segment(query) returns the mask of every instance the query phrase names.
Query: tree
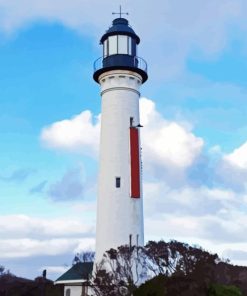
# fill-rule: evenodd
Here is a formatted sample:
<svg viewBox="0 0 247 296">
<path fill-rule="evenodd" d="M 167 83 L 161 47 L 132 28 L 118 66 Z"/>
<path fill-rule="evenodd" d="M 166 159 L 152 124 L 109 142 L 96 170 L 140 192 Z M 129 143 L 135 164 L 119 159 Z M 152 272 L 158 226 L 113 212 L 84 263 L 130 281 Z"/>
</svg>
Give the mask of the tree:
<svg viewBox="0 0 247 296">
<path fill-rule="evenodd" d="M 6 273 L 5 267 L 1 265 L 0 266 L 0 276 Z"/>
<path fill-rule="evenodd" d="M 187 296 L 207 296 L 207 290 L 194 280 L 188 276 L 176 275 L 169 276 L 163 275 L 159 275 L 148 281 L 142 285 L 134 292 L 134 296 L 182 296 L 180 295 Z"/>
<path fill-rule="evenodd" d="M 148 270 L 155 276 L 162 274 L 167 276 L 176 275 L 188 275 L 196 277 L 199 273 L 203 279 L 208 279 L 210 282 L 214 277 L 214 273 L 215 265 L 220 261 L 217 254 L 212 254 L 200 248 L 196 247 L 192 247 L 184 243 L 178 242 L 174 240 L 167 243 L 161 240 L 160 242 L 149 241 L 144 249 L 145 251 L 147 266 Z"/>
<path fill-rule="evenodd" d="M 6 269 L 3 265 L 0 265 L 0 277 L 9 276 L 13 276 L 15 275 L 11 274 L 10 270 Z"/>
<path fill-rule="evenodd" d="M 240 296 L 244 295 L 242 293 L 237 287 L 233 286 L 228 286 L 216 284 L 212 285 L 211 285 L 208 292 L 208 296 Z"/>
<path fill-rule="evenodd" d="M 244 287 L 247 283 L 242 279 L 246 278 L 247 272 L 247 268 L 235 267 L 221 260 L 217 254 L 212 254 L 199 247 L 191 246 L 185 243 L 174 241 L 168 242 L 161 241 L 157 242 L 151 241 L 147 243 L 145 247 L 135 247 L 123 246 L 116 249 L 112 249 L 106 252 L 101 263 L 97 265 L 95 272 L 91 281 L 96 296 L 116 295 L 153 296 L 163 296 L 167 295 L 178 296 L 209 296 L 238 296 L 242 295 L 239 289 L 229 285 L 239 286 L 244 293 Z M 217 283 L 228 285 L 229 286 L 211 286 Z M 140 286 L 145 278 L 146 282 Z"/>
<path fill-rule="evenodd" d="M 127 246 L 121 246 L 116 249 L 111 249 L 104 254 L 103 259 L 100 263 L 96 265 L 96 269 L 91 281 L 91 285 L 94 291 L 95 295 L 100 296 L 120 295 L 129 296 L 133 295 L 133 291 L 137 288 L 137 284 L 142 281 L 146 273 L 146 268 L 145 264 L 143 248 L 135 246 L 131 247 Z"/>
<path fill-rule="evenodd" d="M 159 275 L 157 276 L 143 284 L 138 288 L 134 291 L 134 296 L 166 296 L 167 294 L 167 289 L 165 286 L 165 282 L 166 276 L 162 275 Z"/>
<path fill-rule="evenodd" d="M 78 253 L 76 254 L 72 262 L 72 265 L 75 265 L 76 263 L 83 262 L 94 262 L 95 256 L 95 252 L 89 251 L 84 251 L 86 252 Z"/>
</svg>

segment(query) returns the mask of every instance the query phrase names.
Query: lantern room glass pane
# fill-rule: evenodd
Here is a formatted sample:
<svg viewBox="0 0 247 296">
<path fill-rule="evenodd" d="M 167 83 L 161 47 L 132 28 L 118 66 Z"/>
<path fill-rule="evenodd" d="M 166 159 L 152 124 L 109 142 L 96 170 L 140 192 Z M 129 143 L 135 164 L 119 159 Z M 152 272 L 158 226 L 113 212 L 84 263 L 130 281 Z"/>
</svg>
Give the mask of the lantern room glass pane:
<svg viewBox="0 0 247 296">
<path fill-rule="evenodd" d="M 117 54 L 117 36 L 110 36 L 109 39 L 109 55 L 112 55 Z"/>
<path fill-rule="evenodd" d="M 123 35 L 118 35 L 118 53 L 121 54 L 128 54 L 128 37 Z"/>
<path fill-rule="evenodd" d="M 132 38 L 130 37 L 128 37 L 128 54 L 131 55 L 132 55 Z"/>
<path fill-rule="evenodd" d="M 108 54 L 108 40 L 105 40 L 103 46 L 103 54 L 105 58 Z"/>
</svg>

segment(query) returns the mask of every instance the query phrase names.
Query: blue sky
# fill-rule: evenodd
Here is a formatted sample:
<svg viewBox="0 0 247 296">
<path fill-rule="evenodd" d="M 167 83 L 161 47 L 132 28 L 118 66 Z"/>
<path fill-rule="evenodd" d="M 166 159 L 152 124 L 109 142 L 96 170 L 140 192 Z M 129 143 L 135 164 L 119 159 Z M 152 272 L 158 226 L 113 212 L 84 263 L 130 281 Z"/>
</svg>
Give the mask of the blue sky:
<svg viewBox="0 0 247 296">
<path fill-rule="evenodd" d="M 100 100 L 99 87 L 92 79 L 93 63 L 101 54 L 99 39 L 112 22 L 111 12 L 118 8 L 109 1 L 102 3 L 98 1 L 44 1 L 36 3 L 26 0 L 22 3 L 2 0 L 0 4 L 0 113 L 0 205 L 0 262 L 16 274 L 32 278 L 40 274 L 43 268 L 47 268 L 49 277 L 54 279 L 64 271 L 71 262 L 76 252 L 94 248 L 99 132 L 100 126 Z M 123 1 L 123 7 L 130 12 L 129 21 L 141 39 L 138 54 L 147 60 L 149 68 L 149 81 L 142 87 L 141 118 L 145 127 L 142 132 L 144 179 L 145 239 L 176 239 L 197 244 L 230 259 L 237 264 L 247 265 L 247 242 L 246 238 L 247 212 L 247 192 L 246 188 L 247 164 L 247 107 L 246 68 L 247 47 L 246 36 L 247 26 L 244 0 L 225 0 L 220 2 L 191 0 L 184 3 L 169 0 L 143 4 L 139 1 Z"/>
</svg>

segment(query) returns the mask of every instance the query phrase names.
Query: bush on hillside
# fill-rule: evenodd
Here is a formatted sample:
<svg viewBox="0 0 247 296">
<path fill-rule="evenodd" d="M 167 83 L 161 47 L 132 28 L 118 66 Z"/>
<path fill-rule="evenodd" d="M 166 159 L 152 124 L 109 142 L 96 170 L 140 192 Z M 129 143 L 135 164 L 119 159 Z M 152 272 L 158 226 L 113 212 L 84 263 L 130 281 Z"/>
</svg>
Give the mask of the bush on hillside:
<svg viewBox="0 0 247 296">
<path fill-rule="evenodd" d="M 208 296 L 240 296 L 244 295 L 242 293 L 237 287 L 233 286 L 227 286 L 216 284 L 215 285 L 211 285 L 208 292 Z"/>
</svg>

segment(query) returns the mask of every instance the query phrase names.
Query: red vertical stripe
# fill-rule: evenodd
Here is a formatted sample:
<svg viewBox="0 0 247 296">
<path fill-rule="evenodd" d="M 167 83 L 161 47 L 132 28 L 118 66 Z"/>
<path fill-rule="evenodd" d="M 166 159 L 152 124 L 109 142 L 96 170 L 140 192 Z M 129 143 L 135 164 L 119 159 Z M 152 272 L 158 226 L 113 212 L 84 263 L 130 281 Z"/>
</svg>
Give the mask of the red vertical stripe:
<svg viewBox="0 0 247 296">
<path fill-rule="evenodd" d="M 140 165 L 139 146 L 139 132 L 138 128 L 132 127 L 130 129 L 130 148 L 131 168 L 131 197 L 134 198 L 140 198 Z"/>
</svg>

